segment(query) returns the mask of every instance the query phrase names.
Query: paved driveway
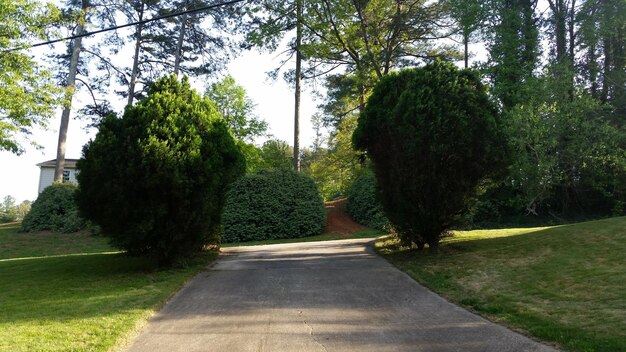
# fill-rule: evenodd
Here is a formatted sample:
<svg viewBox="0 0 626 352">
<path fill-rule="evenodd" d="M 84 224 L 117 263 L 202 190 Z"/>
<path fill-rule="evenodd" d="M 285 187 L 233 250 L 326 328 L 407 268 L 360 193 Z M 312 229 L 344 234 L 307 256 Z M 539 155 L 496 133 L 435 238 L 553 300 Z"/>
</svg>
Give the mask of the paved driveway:
<svg viewBox="0 0 626 352">
<path fill-rule="evenodd" d="M 226 249 L 225 254 L 212 268 L 196 277 L 151 320 L 144 332 L 133 341 L 130 352 L 185 351 L 449 351 L 555 351 L 550 348 L 481 318 L 448 302 L 419 285 L 373 252 L 369 239 L 336 241 L 233 248 Z"/>
</svg>

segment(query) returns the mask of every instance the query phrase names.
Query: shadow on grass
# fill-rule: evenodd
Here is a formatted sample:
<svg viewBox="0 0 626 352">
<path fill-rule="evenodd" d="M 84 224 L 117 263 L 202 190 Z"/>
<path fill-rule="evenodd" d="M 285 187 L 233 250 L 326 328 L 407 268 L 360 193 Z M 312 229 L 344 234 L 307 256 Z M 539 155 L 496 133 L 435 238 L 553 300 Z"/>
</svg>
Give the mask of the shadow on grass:
<svg viewBox="0 0 626 352">
<path fill-rule="evenodd" d="M 558 342 L 572 351 L 609 351 L 626 350 L 626 301 L 622 298 L 626 287 L 626 271 L 618 269 L 626 267 L 626 216 L 575 224 L 571 224 L 524 232 L 514 232 L 500 237 L 488 231 L 482 232 L 469 232 L 453 241 L 443 242 L 438 251 L 418 251 L 398 247 L 394 239 L 379 240 L 377 246 L 380 252 L 395 265 L 423 284 L 450 299 L 496 320 L 506 322 L 514 327 L 519 327 L 542 339 Z"/>
<path fill-rule="evenodd" d="M 181 276 L 187 277 L 198 270 L 199 266 L 206 265 L 208 258 L 198 259 L 186 267 L 157 270 L 153 261 L 143 258 L 134 258 L 121 253 L 101 253 L 95 254 L 69 255 L 5 260 L 0 262 L 0 282 L 4 283 L 0 295 L 0 299 L 3 303 L 0 316 L 0 323 L 14 323 L 22 321 L 32 321 L 51 320 L 60 322 L 121 313 L 127 310 L 148 309 L 169 296 L 184 280 Z"/>
</svg>

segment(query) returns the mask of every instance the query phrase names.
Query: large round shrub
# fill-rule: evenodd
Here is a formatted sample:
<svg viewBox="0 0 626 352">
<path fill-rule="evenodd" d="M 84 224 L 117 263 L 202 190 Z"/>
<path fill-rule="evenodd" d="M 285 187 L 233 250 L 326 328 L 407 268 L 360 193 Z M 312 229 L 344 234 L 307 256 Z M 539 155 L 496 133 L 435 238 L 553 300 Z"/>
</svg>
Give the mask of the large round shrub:
<svg viewBox="0 0 626 352">
<path fill-rule="evenodd" d="M 234 183 L 227 193 L 223 216 L 223 231 L 222 242 L 239 242 L 257 240 L 304 237 L 319 234 L 325 225 L 326 215 L 324 204 L 315 184 L 308 176 L 288 170 L 274 170 L 264 170 L 244 176 Z"/>
<path fill-rule="evenodd" d="M 127 107 L 122 118 L 108 117 L 100 123 L 98 135 L 83 148 L 83 156 L 77 164 L 80 173 L 77 177 L 80 185 L 77 198 L 82 213 L 101 227 L 105 235 L 110 236 L 114 245 L 133 254 L 150 254 L 156 256 L 161 264 L 169 264 L 177 258 L 200 249 L 218 229 L 227 186 L 245 172 L 245 161 L 231 134 L 210 100 L 203 98 L 191 89 L 186 78 L 179 82 L 175 75 L 160 79 L 149 89 L 147 97 L 134 106 Z"/>
<path fill-rule="evenodd" d="M 375 88 L 358 120 L 358 126 L 353 136 L 353 141 L 356 147 L 367 152 L 372 160 L 383 207 L 388 218 L 405 243 L 414 243 L 421 248 L 426 242 L 432 247 L 436 247 L 442 234 L 448 229 L 455 215 L 463 209 L 465 200 L 474 193 L 479 180 L 503 169 L 505 140 L 496 107 L 489 99 L 477 74 L 469 70 L 459 70 L 451 63 L 437 62 L 421 68 L 405 70 L 382 79 Z"/>
<path fill-rule="evenodd" d="M 69 233 L 79 231 L 86 227 L 86 223 L 84 219 L 79 216 L 78 208 L 75 201 L 75 193 L 77 189 L 77 185 L 70 183 L 54 183 L 43 190 L 31 207 L 31 209 L 24 218 L 22 222 L 21 231 L 26 232 L 49 230 L 55 232 Z"/>
<path fill-rule="evenodd" d="M 382 230 L 387 230 L 389 226 L 389 221 L 386 217 L 376 194 L 376 179 L 373 172 L 367 170 L 359 175 L 354 181 L 348 190 L 347 197 L 348 200 L 346 209 L 355 221 L 370 228 Z"/>
</svg>

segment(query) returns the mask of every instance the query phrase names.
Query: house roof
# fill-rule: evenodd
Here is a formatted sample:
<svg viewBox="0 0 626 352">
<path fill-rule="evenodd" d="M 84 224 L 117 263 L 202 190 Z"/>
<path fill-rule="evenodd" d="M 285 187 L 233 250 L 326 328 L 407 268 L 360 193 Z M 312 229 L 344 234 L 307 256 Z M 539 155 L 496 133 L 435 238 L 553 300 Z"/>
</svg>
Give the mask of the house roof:
<svg viewBox="0 0 626 352">
<path fill-rule="evenodd" d="M 42 168 L 46 167 L 47 168 L 54 168 L 56 165 L 56 159 L 51 160 L 40 163 L 35 165 Z M 79 159 L 65 159 L 65 163 L 64 168 L 67 169 L 76 169 L 76 163 Z"/>
</svg>

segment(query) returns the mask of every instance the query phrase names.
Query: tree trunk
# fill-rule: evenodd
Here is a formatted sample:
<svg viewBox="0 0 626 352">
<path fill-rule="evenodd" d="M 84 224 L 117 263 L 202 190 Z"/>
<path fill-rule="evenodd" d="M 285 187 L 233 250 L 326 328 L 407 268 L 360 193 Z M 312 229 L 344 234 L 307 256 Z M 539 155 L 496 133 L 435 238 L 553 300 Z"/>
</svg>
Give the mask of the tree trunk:
<svg viewBox="0 0 626 352">
<path fill-rule="evenodd" d="M 464 49 L 464 66 L 467 70 L 468 66 L 468 59 L 469 55 L 468 51 L 469 33 L 468 34 L 465 30 L 463 35 Z"/>
<path fill-rule="evenodd" d="M 295 83 L 295 100 L 294 123 L 294 152 L 293 163 L 294 171 L 299 172 L 300 170 L 300 161 L 299 138 L 300 103 L 301 77 L 301 61 L 302 59 L 300 50 L 302 38 L 302 25 L 301 21 L 302 17 L 302 0 L 296 0 L 296 60 Z"/>
<path fill-rule="evenodd" d="M 186 32 L 187 13 L 184 13 L 181 18 L 181 25 L 179 33 L 179 37 L 178 39 L 176 53 L 174 67 L 174 75 L 178 75 L 182 58 L 182 49 Z M 188 6 L 188 2 L 186 0 L 185 5 L 183 10 L 186 11 Z"/>
<path fill-rule="evenodd" d="M 569 12 L 569 22 L 568 26 L 569 42 L 569 58 L 571 66 L 574 67 L 575 51 L 576 41 L 575 43 L 576 37 L 575 31 L 576 17 L 576 0 L 571 0 Z"/>
<path fill-rule="evenodd" d="M 132 105 L 134 99 L 136 80 L 138 72 L 139 55 L 140 53 L 142 37 L 143 23 L 141 23 L 136 26 L 136 38 L 134 54 L 133 64 L 129 86 L 128 94 L 128 98 L 127 105 Z M 141 8 L 139 12 L 139 22 L 143 20 L 144 11 L 145 7 L 145 4 L 142 0 L 141 4 Z"/>
<path fill-rule="evenodd" d="M 597 87 L 598 89 L 597 76 L 598 72 L 596 60 L 596 50 L 595 43 L 589 46 L 588 53 L 589 51 L 588 57 L 589 77 L 591 84 L 591 93 L 592 97 L 597 98 Z"/>
<path fill-rule="evenodd" d="M 63 111 L 62 111 L 57 150 L 54 178 L 54 182 L 62 182 L 65 162 L 65 156 L 67 135 L 73 95 L 75 90 L 75 84 L 81 48 L 82 36 L 74 39 L 67 82 L 66 83 L 66 93 Z M 76 35 L 82 35 L 84 32 L 84 19 L 89 7 L 88 1 L 84 0 L 82 4 L 83 17 L 79 21 L 76 32 Z"/>
<path fill-rule="evenodd" d="M 607 34 L 603 40 L 604 48 L 604 62 L 603 73 L 602 86 L 601 97 L 600 99 L 604 102 L 608 102 L 609 93 L 609 89 L 610 85 L 609 78 L 611 76 L 612 54 L 611 41 Z"/>
</svg>

